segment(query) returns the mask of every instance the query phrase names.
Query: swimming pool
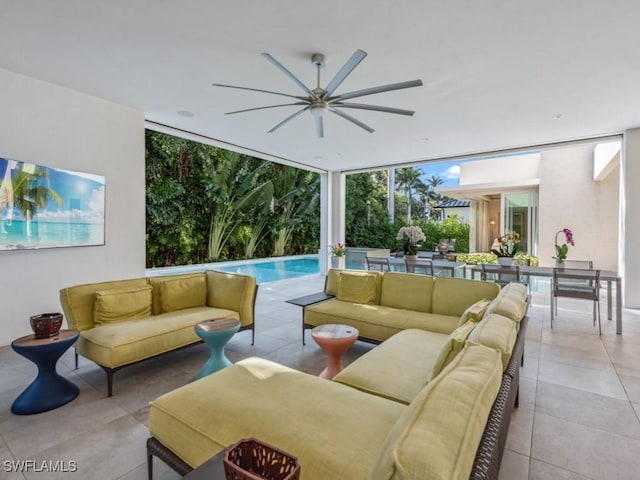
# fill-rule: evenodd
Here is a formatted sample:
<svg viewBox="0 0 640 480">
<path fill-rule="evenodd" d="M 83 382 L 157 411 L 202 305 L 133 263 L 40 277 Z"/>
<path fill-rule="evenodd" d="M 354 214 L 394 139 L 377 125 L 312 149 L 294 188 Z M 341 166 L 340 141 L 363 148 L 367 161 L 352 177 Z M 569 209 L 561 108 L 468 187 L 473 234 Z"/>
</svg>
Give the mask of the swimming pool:
<svg viewBox="0 0 640 480">
<path fill-rule="evenodd" d="M 307 275 L 320 273 L 318 256 L 306 256 L 301 258 L 270 260 L 251 260 L 240 262 L 234 262 L 228 266 L 223 263 L 217 264 L 210 264 L 209 268 L 232 273 L 237 273 L 251 275 L 255 277 L 258 284 L 280 280 L 294 278 Z"/>
<path fill-rule="evenodd" d="M 259 259 L 188 265 L 179 266 L 150 268 L 145 270 L 145 276 L 171 275 L 216 270 L 233 273 L 247 274 L 256 277 L 257 284 L 321 273 L 320 272 L 318 255 L 302 255 L 304 256 L 287 257 L 275 259 Z"/>
</svg>

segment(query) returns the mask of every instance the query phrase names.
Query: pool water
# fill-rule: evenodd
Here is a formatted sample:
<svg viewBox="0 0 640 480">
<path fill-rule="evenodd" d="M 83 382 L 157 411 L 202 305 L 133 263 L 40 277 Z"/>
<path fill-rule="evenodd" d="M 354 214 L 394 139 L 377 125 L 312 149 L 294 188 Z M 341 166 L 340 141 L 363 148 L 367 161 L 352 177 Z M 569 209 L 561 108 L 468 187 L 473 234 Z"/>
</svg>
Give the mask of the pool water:
<svg viewBox="0 0 640 480">
<path fill-rule="evenodd" d="M 255 277 L 258 284 L 280 280 L 294 278 L 312 274 L 320 274 L 319 261 L 317 257 L 304 257 L 306 258 L 289 259 L 253 262 L 230 265 L 217 265 L 213 266 L 214 269 L 231 273 L 247 274 Z"/>
</svg>

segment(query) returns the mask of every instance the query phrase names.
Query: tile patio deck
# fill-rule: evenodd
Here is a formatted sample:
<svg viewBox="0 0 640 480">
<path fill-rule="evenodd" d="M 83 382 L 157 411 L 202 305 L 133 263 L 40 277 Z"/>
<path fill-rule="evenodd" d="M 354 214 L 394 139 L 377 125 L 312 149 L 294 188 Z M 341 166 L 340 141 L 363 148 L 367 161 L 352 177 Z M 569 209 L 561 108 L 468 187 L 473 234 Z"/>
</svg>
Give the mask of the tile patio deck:
<svg viewBox="0 0 640 480">
<path fill-rule="evenodd" d="M 549 326 L 548 292 L 544 285 L 533 295 L 526 341 L 525 362 L 521 377 L 520 406 L 513 414 L 501 471 L 503 480 L 541 479 L 636 479 L 640 469 L 640 311 L 623 310 L 623 336 L 615 335 L 615 321 L 606 321 L 606 304 L 601 305 L 604 315 L 602 338 L 591 324 L 590 303 L 561 299 L 553 332 Z M 0 349 L 0 479 L 50 479 L 63 478 L 141 480 L 147 479 L 145 441 L 148 435 L 148 402 L 160 395 L 187 383 L 208 357 L 207 346 L 200 345 L 131 367 L 115 374 L 114 397 L 107 399 L 105 373 L 93 363 L 81 358 L 79 370 L 73 370 L 73 354 L 69 351 L 60 361 L 58 371 L 80 386 L 80 396 L 70 403 L 53 411 L 31 416 L 17 416 L 10 413 L 11 403 L 35 376 L 35 367 L 8 347 Z M 316 375 L 324 368 L 325 356 L 308 335 L 306 347 L 301 345 L 301 309 L 284 301 L 321 290 L 324 279 L 318 275 L 260 285 L 256 310 L 256 343 L 251 347 L 249 332 L 238 333 L 228 345 L 227 355 L 233 362 L 249 356 L 261 356 Z M 8 472 L 6 462 L 14 460 L 76 460 L 78 468 L 77 474 L 65 473 Z M 345 364 L 374 347 L 357 341 L 346 355 Z M 180 478 L 156 459 L 155 478 L 164 480 Z"/>
</svg>

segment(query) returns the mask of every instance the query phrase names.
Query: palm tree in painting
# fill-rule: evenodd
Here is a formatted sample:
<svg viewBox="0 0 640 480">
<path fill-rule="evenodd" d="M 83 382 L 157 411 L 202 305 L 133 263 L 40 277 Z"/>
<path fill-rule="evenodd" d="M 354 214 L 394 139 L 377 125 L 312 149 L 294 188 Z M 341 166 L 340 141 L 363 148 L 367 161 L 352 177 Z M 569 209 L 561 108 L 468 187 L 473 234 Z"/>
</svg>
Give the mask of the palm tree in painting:
<svg viewBox="0 0 640 480">
<path fill-rule="evenodd" d="M 29 238 L 31 235 L 31 222 L 34 216 L 38 211 L 46 206 L 49 200 L 53 200 L 58 206 L 62 206 L 63 201 L 60 195 L 45 184 L 48 177 L 47 171 L 41 167 L 22 164 L 22 166 L 14 170 L 11 180 L 11 195 L 13 198 L 13 207 L 18 209 L 22 214 L 26 222 L 26 233 Z"/>
</svg>

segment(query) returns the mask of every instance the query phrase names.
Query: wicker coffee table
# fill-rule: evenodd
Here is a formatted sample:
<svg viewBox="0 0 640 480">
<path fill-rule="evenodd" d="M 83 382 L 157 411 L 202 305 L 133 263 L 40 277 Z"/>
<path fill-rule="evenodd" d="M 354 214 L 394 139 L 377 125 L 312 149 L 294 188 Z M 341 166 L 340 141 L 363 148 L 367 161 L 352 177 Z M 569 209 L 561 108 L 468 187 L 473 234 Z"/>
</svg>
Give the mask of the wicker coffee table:
<svg viewBox="0 0 640 480">
<path fill-rule="evenodd" d="M 221 319 L 214 319 L 198 323 L 194 328 L 196 333 L 211 349 L 211 354 L 209 359 L 203 366 L 195 376 L 194 381 L 222 369 L 232 364 L 225 355 L 224 350 L 227 343 L 240 328 L 240 321 L 228 318 Z"/>
<path fill-rule="evenodd" d="M 327 355 L 328 359 L 327 367 L 321 372 L 319 376 L 330 380 L 343 369 L 342 362 L 342 357 L 344 353 L 357 339 L 359 335 L 359 331 L 355 328 L 347 325 L 337 324 L 326 324 L 312 328 L 311 336 Z"/>
</svg>

